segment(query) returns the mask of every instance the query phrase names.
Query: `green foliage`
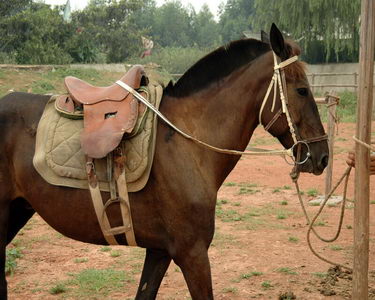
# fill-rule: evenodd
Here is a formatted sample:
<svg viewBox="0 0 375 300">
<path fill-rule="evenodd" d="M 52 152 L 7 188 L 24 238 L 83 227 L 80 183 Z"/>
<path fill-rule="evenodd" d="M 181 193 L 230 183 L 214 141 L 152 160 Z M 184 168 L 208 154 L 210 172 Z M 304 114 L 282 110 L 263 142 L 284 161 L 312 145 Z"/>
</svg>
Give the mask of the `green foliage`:
<svg viewBox="0 0 375 300">
<path fill-rule="evenodd" d="M 241 279 L 248 279 L 254 276 L 259 276 L 263 275 L 263 272 L 255 271 L 251 271 L 253 272 L 243 274 L 241 275 Z"/>
<path fill-rule="evenodd" d="M 30 0 L 13 0 L 11 1 L 0 1 L 0 16 L 2 17 L 16 14 L 18 13 L 29 6 L 32 1 Z"/>
<path fill-rule="evenodd" d="M 336 251 L 340 251 L 344 249 L 342 246 L 338 245 L 331 245 L 330 248 L 331 250 Z"/>
<path fill-rule="evenodd" d="M 203 50 L 195 47 L 188 47 L 184 48 L 176 47 L 166 47 L 164 48 L 159 48 L 154 51 L 152 55 L 147 57 L 141 61 L 143 65 L 144 64 L 151 63 L 155 63 L 161 66 L 171 74 L 182 74 L 196 62 L 210 51 L 203 48 Z M 139 63 L 140 61 L 138 57 L 134 57 L 129 60 L 131 64 L 132 63 Z"/>
<path fill-rule="evenodd" d="M 340 103 L 337 107 L 337 113 L 340 121 L 349 122 L 355 122 L 356 114 L 357 101 L 357 97 L 355 93 L 347 91 L 340 93 L 339 94 L 340 99 Z"/>
<path fill-rule="evenodd" d="M 318 194 L 319 193 L 317 189 L 316 188 L 312 188 L 308 190 L 306 191 L 308 192 L 306 192 L 308 196 L 312 197 L 316 197 Z"/>
<path fill-rule="evenodd" d="M 286 267 L 281 267 L 275 270 L 277 271 L 277 272 L 286 274 L 291 275 L 297 275 L 299 274 L 291 269 L 292 268 Z"/>
<path fill-rule="evenodd" d="M 58 284 L 50 288 L 49 291 L 50 294 L 55 295 L 59 294 L 64 293 L 68 290 L 67 289 L 65 285 L 61 283 L 58 283 Z"/>
<path fill-rule="evenodd" d="M 130 56 L 140 52 L 141 46 L 140 36 L 142 35 L 142 30 L 138 29 L 133 21 L 133 16 L 136 11 L 142 7 L 142 1 L 137 0 L 131 1 L 114 1 L 105 0 L 101 1 L 91 1 L 86 9 L 71 15 L 74 23 L 80 36 L 77 41 L 72 41 L 70 51 L 75 58 L 83 60 L 94 61 L 99 51 L 106 52 L 106 62 L 122 62 Z M 73 53 L 74 47 L 81 40 L 85 40 L 85 43 L 80 46 L 82 48 L 77 53 Z"/>
<path fill-rule="evenodd" d="M 265 289 L 269 289 L 273 287 L 272 283 L 269 281 L 265 281 L 261 283 L 261 286 Z"/>
<path fill-rule="evenodd" d="M 190 25 L 192 21 L 192 14 L 194 12 L 184 7 L 180 1 L 172 0 L 167 2 L 155 11 L 153 29 L 153 36 L 156 42 L 160 44 L 163 47 L 188 47 L 193 46 L 192 39 L 194 32 L 193 28 Z"/>
<path fill-rule="evenodd" d="M 95 269 L 87 269 L 77 274 L 72 274 L 72 279 L 65 282 L 59 283 L 64 286 L 77 287 L 71 291 L 77 299 L 82 298 L 87 298 L 98 297 L 102 299 L 106 296 L 111 292 L 116 290 L 121 291 L 124 287 L 124 283 L 130 280 L 127 274 L 123 271 L 119 271 L 111 269 L 105 269 L 101 270 Z"/>
<path fill-rule="evenodd" d="M 219 33 L 219 29 L 218 25 L 214 19 L 214 17 L 209 8 L 207 4 L 204 4 L 201 9 L 201 10 L 193 19 L 192 25 L 194 31 L 193 42 L 203 49 L 207 48 L 211 48 L 214 46 L 219 46 L 221 43 L 221 39 Z"/>
<path fill-rule="evenodd" d="M 305 59 L 310 63 L 326 62 L 349 61 L 357 61 L 358 57 L 360 2 L 359 0 L 287 0 L 271 1 L 255 0 L 256 13 L 252 19 L 252 23 L 256 29 L 268 29 L 272 22 L 276 23 L 284 32 L 288 32 L 295 39 L 300 41 L 305 53 Z"/>
<path fill-rule="evenodd" d="M 229 42 L 229 41 L 241 38 L 243 36 L 243 32 L 247 30 L 252 30 L 251 23 L 250 21 L 255 14 L 254 5 L 255 0 L 228 0 L 225 5 L 221 7 L 220 19 L 219 24 L 223 42 Z"/>
<path fill-rule="evenodd" d="M 70 36 L 71 27 L 64 24 L 62 17 L 59 13 L 58 9 L 51 10 L 48 5 L 38 3 L 33 5 L 29 8 L 15 15 L 10 16 L 6 18 L 0 19 L 0 51 L 7 53 L 9 57 L 0 57 L 6 61 L 10 57 L 14 57 L 17 63 L 26 64 L 64 64 L 68 63 L 72 60 L 69 54 L 65 52 L 64 40 Z"/>
<path fill-rule="evenodd" d="M 13 274 L 17 266 L 17 262 L 16 260 L 22 257 L 22 252 L 20 248 L 14 247 L 15 248 L 6 249 L 6 255 L 5 270 L 5 274 Z"/>
</svg>

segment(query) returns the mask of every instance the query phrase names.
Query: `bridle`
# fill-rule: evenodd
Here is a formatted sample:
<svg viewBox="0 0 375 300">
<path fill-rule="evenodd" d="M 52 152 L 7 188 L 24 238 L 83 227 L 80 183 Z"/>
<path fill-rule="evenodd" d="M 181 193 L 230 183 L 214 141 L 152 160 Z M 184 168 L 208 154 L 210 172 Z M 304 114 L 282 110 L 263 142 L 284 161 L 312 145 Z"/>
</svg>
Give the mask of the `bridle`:
<svg viewBox="0 0 375 300">
<path fill-rule="evenodd" d="M 324 135 L 307 139 L 301 139 L 300 135 L 297 136 L 296 130 L 289 111 L 288 108 L 288 102 L 287 93 L 283 93 L 286 91 L 286 84 L 285 73 L 283 69 L 287 66 L 298 60 L 298 56 L 293 56 L 286 60 L 279 63 L 276 54 L 272 51 L 274 62 L 274 72 L 270 83 L 264 98 L 262 102 L 259 114 L 259 124 L 263 125 L 265 130 L 269 133 L 269 130 L 282 115 L 285 114 L 287 121 L 290 133 L 292 137 L 294 145 L 291 147 L 292 153 L 297 146 L 297 159 L 294 159 L 294 164 L 301 165 L 307 162 L 311 155 L 309 144 L 311 143 L 323 141 L 328 139 L 328 135 Z M 274 115 L 273 117 L 266 125 L 262 124 L 262 116 L 264 108 L 269 98 L 272 88 L 274 92 L 273 95 L 273 100 L 271 110 L 271 112 L 274 112 L 276 102 L 277 92 L 277 88 L 279 88 L 281 107 Z M 301 161 L 298 160 L 301 155 L 302 146 L 305 146 L 307 150 L 305 159 Z"/>
<path fill-rule="evenodd" d="M 284 89 L 286 92 L 286 82 L 283 68 L 299 59 L 296 55 L 284 61 L 279 63 L 274 52 L 273 51 L 274 61 L 274 73 L 262 104 L 259 115 L 259 123 L 262 125 L 261 118 L 264 107 L 269 97 L 272 87 L 274 87 L 274 92 L 273 103 L 271 111 L 273 112 L 275 106 L 277 87 L 279 87 L 282 107 L 275 115 L 271 121 L 265 126 L 265 130 L 268 130 L 284 112 L 288 122 L 289 129 L 293 139 L 294 144 L 291 148 L 282 150 L 269 150 L 253 148 L 250 148 L 250 151 L 243 151 L 224 149 L 213 146 L 206 143 L 184 132 L 178 128 L 171 122 L 157 109 L 135 90 L 133 88 L 121 81 L 116 81 L 117 84 L 129 92 L 150 109 L 167 124 L 177 132 L 187 139 L 191 140 L 200 145 L 211 150 L 219 153 L 235 155 L 262 155 L 260 156 L 277 155 L 288 156 L 292 158 L 295 166 L 304 164 L 311 157 L 309 143 L 312 143 L 327 140 L 327 135 L 302 140 L 297 138 L 296 132 L 288 109 L 288 101 Z M 304 144 L 307 149 L 307 157 L 302 161 L 298 160 L 301 154 L 301 149 Z M 294 151 L 297 146 L 297 159 L 294 158 Z"/>
</svg>

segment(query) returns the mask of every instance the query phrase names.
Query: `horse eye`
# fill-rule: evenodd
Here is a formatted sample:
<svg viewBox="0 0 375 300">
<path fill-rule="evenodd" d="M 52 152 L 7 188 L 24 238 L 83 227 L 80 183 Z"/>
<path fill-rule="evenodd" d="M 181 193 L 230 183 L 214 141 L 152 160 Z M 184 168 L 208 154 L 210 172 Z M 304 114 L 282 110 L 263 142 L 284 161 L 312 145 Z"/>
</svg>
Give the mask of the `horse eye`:
<svg viewBox="0 0 375 300">
<path fill-rule="evenodd" d="M 308 89 L 306 88 L 297 88 L 297 91 L 299 95 L 303 96 L 307 96 L 308 94 Z"/>
</svg>

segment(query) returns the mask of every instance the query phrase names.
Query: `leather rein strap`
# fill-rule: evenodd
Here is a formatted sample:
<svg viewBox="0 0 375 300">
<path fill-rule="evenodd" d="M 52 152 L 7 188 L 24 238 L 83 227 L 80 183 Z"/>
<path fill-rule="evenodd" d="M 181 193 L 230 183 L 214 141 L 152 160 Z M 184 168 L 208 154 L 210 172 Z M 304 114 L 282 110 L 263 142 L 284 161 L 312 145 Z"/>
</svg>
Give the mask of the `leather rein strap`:
<svg viewBox="0 0 375 300">
<path fill-rule="evenodd" d="M 264 128 L 268 130 L 284 112 L 286 115 L 290 132 L 293 138 L 294 144 L 290 149 L 278 150 L 269 150 L 253 148 L 250 148 L 250 151 L 243 151 L 224 149 L 213 146 L 206 143 L 184 132 L 178 128 L 171 122 L 158 110 L 133 88 L 121 81 L 116 81 L 117 84 L 132 94 L 140 101 L 144 104 L 173 129 L 186 138 L 191 140 L 200 145 L 211 150 L 219 153 L 235 155 L 253 155 L 262 156 L 275 155 L 290 156 L 294 161 L 294 163 L 300 165 L 306 162 L 311 155 L 308 143 L 326 140 L 329 136 L 325 135 L 319 137 L 315 137 L 309 140 L 298 140 L 295 131 L 288 108 L 288 103 L 286 95 L 283 90 L 286 90 L 286 83 L 283 68 L 292 63 L 298 60 L 298 56 L 294 56 L 280 63 L 278 63 L 275 53 L 273 51 L 274 63 L 274 74 L 272 78 L 268 89 L 263 100 L 259 115 L 259 123 L 262 124 L 261 117 L 264 107 L 269 97 L 272 87 L 274 87 L 274 93 L 272 111 L 274 110 L 277 93 L 277 87 L 279 87 L 280 95 L 282 106 L 281 110 L 277 112 L 269 124 Z M 294 156 L 293 151 L 296 146 L 301 144 L 305 144 L 307 148 L 307 158 L 302 162 L 294 160 Z"/>
</svg>

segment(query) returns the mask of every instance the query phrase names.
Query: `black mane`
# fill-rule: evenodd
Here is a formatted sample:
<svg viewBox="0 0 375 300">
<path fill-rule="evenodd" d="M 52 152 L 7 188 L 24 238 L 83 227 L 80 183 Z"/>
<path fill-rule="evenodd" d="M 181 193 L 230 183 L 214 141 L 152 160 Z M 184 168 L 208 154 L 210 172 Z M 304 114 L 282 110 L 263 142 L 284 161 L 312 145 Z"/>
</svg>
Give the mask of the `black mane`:
<svg viewBox="0 0 375 300">
<path fill-rule="evenodd" d="M 210 84 L 219 80 L 227 76 L 232 72 L 250 62 L 261 55 L 270 50 L 269 44 L 253 39 L 242 39 L 230 43 L 217 49 L 201 59 L 197 62 L 174 84 L 170 82 L 163 92 L 166 94 L 173 97 L 185 97 L 205 88 Z"/>
</svg>

